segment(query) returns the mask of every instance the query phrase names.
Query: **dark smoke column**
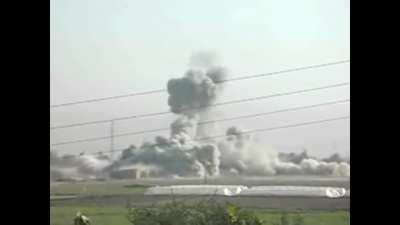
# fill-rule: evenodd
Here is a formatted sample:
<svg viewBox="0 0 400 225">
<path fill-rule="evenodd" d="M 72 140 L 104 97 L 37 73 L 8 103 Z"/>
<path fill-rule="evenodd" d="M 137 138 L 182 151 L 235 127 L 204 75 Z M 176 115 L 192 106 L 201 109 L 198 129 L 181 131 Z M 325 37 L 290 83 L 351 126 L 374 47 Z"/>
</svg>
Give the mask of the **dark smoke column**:
<svg viewBox="0 0 400 225">
<path fill-rule="evenodd" d="M 167 88 L 169 95 L 168 103 L 172 112 L 181 116 L 171 124 L 171 140 L 175 143 L 186 144 L 190 143 L 191 149 L 190 154 L 194 161 L 194 165 L 197 169 L 200 176 L 208 174 L 215 175 L 219 174 L 220 155 L 217 145 L 211 144 L 198 143 L 195 139 L 205 135 L 201 134 L 210 132 L 203 132 L 210 129 L 205 126 L 197 126 L 200 121 L 208 116 L 209 110 L 208 106 L 213 104 L 219 95 L 222 89 L 222 82 L 228 74 L 225 68 L 213 66 L 206 69 L 194 69 L 188 70 L 182 78 L 168 80 Z"/>
<path fill-rule="evenodd" d="M 227 74 L 225 69 L 221 67 L 213 67 L 206 70 L 190 70 L 186 72 L 183 78 L 173 79 L 169 80 L 167 87 L 169 95 L 168 103 L 173 113 L 188 115 L 199 113 L 207 110 L 206 106 L 213 104 L 222 88 L 222 84 L 217 84 L 226 78 Z"/>
</svg>

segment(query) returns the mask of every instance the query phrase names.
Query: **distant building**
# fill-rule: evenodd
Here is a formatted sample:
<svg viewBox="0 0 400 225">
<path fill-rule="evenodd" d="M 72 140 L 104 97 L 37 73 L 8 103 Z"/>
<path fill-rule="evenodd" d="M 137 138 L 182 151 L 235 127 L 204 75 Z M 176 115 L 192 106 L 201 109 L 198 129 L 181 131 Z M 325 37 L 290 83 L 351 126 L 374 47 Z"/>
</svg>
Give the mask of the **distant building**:
<svg viewBox="0 0 400 225">
<path fill-rule="evenodd" d="M 150 170 L 136 169 L 118 169 L 120 170 L 111 171 L 110 174 L 110 178 L 119 179 L 138 179 L 145 178 L 150 176 Z"/>
</svg>

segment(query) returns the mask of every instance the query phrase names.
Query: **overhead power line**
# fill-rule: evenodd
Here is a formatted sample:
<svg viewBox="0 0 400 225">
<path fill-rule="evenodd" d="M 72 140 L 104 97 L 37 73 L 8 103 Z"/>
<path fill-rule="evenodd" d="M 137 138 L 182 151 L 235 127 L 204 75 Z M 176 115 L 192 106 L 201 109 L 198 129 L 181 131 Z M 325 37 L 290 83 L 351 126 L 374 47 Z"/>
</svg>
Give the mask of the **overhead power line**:
<svg viewBox="0 0 400 225">
<path fill-rule="evenodd" d="M 80 104 L 98 102 L 103 101 L 116 99 L 130 97 L 143 95 L 147 95 L 157 93 L 165 92 L 167 90 L 165 89 L 159 89 L 155 90 L 147 91 L 143 92 L 133 93 L 123 95 L 119 95 L 107 97 L 92 99 L 78 101 L 66 103 L 51 105 L 50 108 L 55 108 L 67 106 L 76 105 Z"/>
<path fill-rule="evenodd" d="M 316 104 L 285 109 L 267 112 L 254 114 L 244 115 L 235 117 L 204 121 L 197 123 L 198 126 L 220 122 L 231 121 L 243 119 L 250 118 L 258 117 L 268 115 L 292 111 L 296 111 L 300 110 L 313 108 L 331 105 L 349 102 L 349 98 L 344 100 L 342 100 L 320 103 L 321 104 Z M 85 142 L 89 142 L 121 137 L 127 136 L 131 136 L 148 133 L 151 133 L 170 130 L 169 126 L 168 127 L 153 129 L 125 133 L 109 136 L 98 137 L 92 138 L 82 139 L 70 141 L 54 143 L 52 146 L 61 145 L 80 143 Z"/>
<path fill-rule="evenodd" d="M 268 128 L 258 129 L 247 131 L 242 132 L 242 134 L 256 133 L 282 129 L 289 128 L 297 127 L 315 124 L 327 122 L 337 121 L 338 120 L 342 120 L 350 118 L 349 116 L 343 116 L 345 117 L 341 117 L 326 119 L 322 120 L 312 121 L 301 123 L 288 125 L 275 127 Z M 206 137 L 198 139 L 195 139 L 196 141 L 214 139 L 228 136 L 226 135 L 217 135 L 219 136 Z"/>
<path fill-rule="evenodd" d="M 341 64 L 348 63 L 351 61 L 349 60 L 341 60 L 343 61 L 338 61 L 327 63 L 314 65 L 295 68 L 284 70 L 267 73 L 261 74 L 252 75 L 244 76 L 218 81 L 217 83 L 223 83 L 227 82 L 243 80 L 270 76 L 287 73 L 310 69 L 312 69 L 330 66 Z M 121 95 L 110 96 L 108 97 L 90 99 L 59 104 L 51 105 L 50 108 L 56 108 L 75 105 L 87 103 L 91 103 L 96 102 L 111 100 L 122 98 L 137 96 L 146 95 L 165 92 L 168 90 L 164 89 L 155 89 L 157 90 L 152 90 L 148 91 L 132 93 Z"/>
<path fill-rule="evenodd" d="M 343 117 L 338 117 L 326 119 L 310 121 L 301 123 L 272 127 L 268 128 L 256 129 L 242 132 L 242 134 L 258 133 L 284 129 L 299 127 L 325 123 L 330 122 L 348 119 L 351 117 L 349 116 L 341 116 Z M 229 135 L 223 134 L 209 137 L 202 138 L 196 139 L 193 140 L 199 141 L 210 140 L 226 137 Z M 102 154 L 107 153 L 112 153 L 124 151 L 126 148 L 124 149 L 120 149 L 112 151 L 108 151 L 93 153 L 85 154 L 88 155 L 96 155 L 100 153 Z M 159 144 L 154 144 L 151 146 L 156 146 Z"/>
<path fill-rule="evenodd" d="M 348 81 L 343 83 L 341 83 L 330 85 L 307 89 L 305 89 L 289 92 L 279 93 L 270 95 L 260 96 L 249 98 L 236 100 L 217 103 L 198 107 L 187 109 L 187 111 L 191 110 L 215 107 L 223 105 L 235 104 L 240 103 L 266 99 L 270 98 L 290 95 L 303 93 L 333 88 L 350 85 Z M 172 112 L 168 111 L 164 111 L 162 112 L 157 112 L 153 113 L 141 114 L 129 116 L 110 119 L 105 120 L 101 120 L 86 122 L 70 124 L 66 125 L 54 126 L 50 128 L 52 130 L 64 128 L 76 127 L 81 126 L 96 124 L 112 122 L 113 121 L 117 121 L 130 119 L 157 116 L 161 115 L 172 114 Z"/>
</svg>

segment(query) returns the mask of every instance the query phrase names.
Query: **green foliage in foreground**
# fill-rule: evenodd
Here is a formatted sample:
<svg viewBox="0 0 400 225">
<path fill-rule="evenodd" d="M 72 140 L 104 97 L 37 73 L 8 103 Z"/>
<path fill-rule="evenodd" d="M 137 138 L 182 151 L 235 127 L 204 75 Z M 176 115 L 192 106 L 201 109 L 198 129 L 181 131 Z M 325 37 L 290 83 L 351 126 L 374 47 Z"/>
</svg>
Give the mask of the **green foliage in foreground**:
<svg viewBox="0 0 400 225">
<path fill-rule="evenodd" d="M 176 202 L 168 203 L 162 206 L 149 208 L 131 208 L 128 215 L 128 219 L 132 225 L 290 225 L 333 224 L 349 224 L 349 220 L 348 213 L 346 214 L 338 220 L 327 223 L 320 221 L 306 221 L 305 213 L 267 212 L 262 212 L 254 210 L 249 210 L 243 209 L 235 205 L 229 203 L 221 204 L 211 199 L 190 205 L 183 202 Z M 312 215 L 306 215 L 311 218 L 312 218 Z"/>
<path fill-rule="evenodd" d="M 124 207 L 117 207 L 109 206 L 105 207 L 93 206 L 85 206 L 78 205 L 74 206 L 60 206 L 50 207 L 50 225 L 73 225 L 73 220 L 77 212 L 79 211 L 90 218 L 92 222 L 92 225 L 130 225 L 129 221 L 126 219 L 127 209 Z"/>
<path fill-rule="evenodd" d="M 51 214 L 50 221 L 50 225 L 72 225 L 76 212 L 80 211 L 92 220 L 92 225 L 132 225 L 127 218 L 127 210 L 125 207 L 103 206 L 88 206 L 78 205 L 74 206 L 70 205 L 71 206 L 54 206 L 49 209 Z M 289 221 L 293 223 L 293 225 L 298 225 L 295 222 L 297 217 L 302 218 L 305 225 L 350 225 L 350 219 L 349 212 L 343 211 L 335 211 L 331 212 L 325 211 L 313 211 L 293 212 L 283 213 L 278 211 L 254 210 L 257 217 L 264 221 L 264 225 L 280 225 L 283 216 L 286 216 Z M 178 223 L 173 225 L 179 225 Z"/>
<path fill-rule="evenodd" d="M 208 200 L 197 203 L 193 205 L 188 205 L 182 202 L 175 202 L 166 204 L 160 207 L 152 208 L 131 208 L 128 217 L 129 221 L 134 225 L 261 225 L 265 224 L 253 211 L 245 210 L 231 204 L 226 204 L 222 205 L 212 200 Z"/>
</svg>

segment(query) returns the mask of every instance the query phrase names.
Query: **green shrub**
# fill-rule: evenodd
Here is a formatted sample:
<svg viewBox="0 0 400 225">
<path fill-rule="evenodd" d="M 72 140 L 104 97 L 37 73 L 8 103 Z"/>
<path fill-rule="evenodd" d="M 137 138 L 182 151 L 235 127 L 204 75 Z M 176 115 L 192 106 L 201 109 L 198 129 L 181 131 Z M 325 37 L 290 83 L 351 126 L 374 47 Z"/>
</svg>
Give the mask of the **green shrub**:
<svg viewBox="0 0 400 225">
<path fill-rule="evenodd" d="M 294 216 L 290 217 L 289 216 L 287 213 L 283 212 L 281 215 L 280 220 L 278 223 L 271 223 L 271 225 L 305 225 L 304 218 L 304 217 L 299 214 L 298 214 Z"/>
<path fill-rule="evenodd" d="M 182 202 L 175 202 L 164 205 L 160 207 L 152 208 L 132 208 L 129 210 L 128 219 L 134 225 L 262 225 L 264 224 L 253 212 L 245 210 L 231 204 L 219 204 L 215 201 L 209 200 L 190 205 L 188 205 Z"/>
<path fill-rule="evenodd" d="M 288 214 L 287 213 L 283 213 L 281 216 L 281 225 L 291 225 Z"/>
<path fill-rule="evenodd" d="M 298 214 L 294 217 L 293 221 L 293 225 L 303 225 L 305 224 L 304 219 L 304 217 L 299 214 Z"/>
</svg>

